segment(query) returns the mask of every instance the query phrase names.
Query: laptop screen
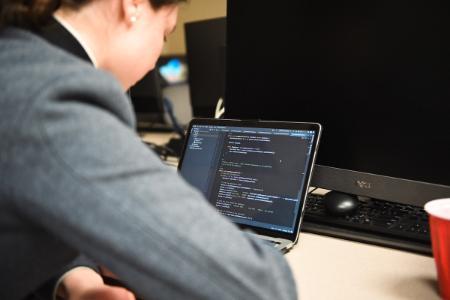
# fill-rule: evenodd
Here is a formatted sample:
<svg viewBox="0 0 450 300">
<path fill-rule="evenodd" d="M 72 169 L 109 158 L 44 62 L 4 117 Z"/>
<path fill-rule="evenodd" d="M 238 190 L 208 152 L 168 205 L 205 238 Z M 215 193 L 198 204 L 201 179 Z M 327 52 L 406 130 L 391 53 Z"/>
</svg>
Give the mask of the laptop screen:
<svg viewBox="0 0 450 300">
<path fill-rule="evenodd" d="M 194 124 L 189 127 L 188 139 L 186 143 L 183 157 L 179 167 L 180 174 L 191 184 L 200 190 L 216 209 L 237 224 L 283 233 L 290 234 L 295 232 L 298 218 L 303 206 L 303 195 L 307 185 L 312 156 L 315 150 L 316 131 L 295 129 L 248 127 L 222 125 Z"/>
</svg>

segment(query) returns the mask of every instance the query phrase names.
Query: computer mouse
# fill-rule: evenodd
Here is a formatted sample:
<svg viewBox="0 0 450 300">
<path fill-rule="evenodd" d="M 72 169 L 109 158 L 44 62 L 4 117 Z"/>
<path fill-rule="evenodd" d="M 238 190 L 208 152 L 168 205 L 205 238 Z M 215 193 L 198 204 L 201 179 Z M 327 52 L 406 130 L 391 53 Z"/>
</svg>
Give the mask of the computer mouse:
<svg viewBox="0 0 450 300">
<path fill-rule="evenodd" d="M 352 215 L 357 209 L 359 205 L 359 202 L 356 196 L 339 192 L 331 191 L 325 195 L 323 200 L 326 213 L 333 216 L 345 216 Z"/>
</svg>

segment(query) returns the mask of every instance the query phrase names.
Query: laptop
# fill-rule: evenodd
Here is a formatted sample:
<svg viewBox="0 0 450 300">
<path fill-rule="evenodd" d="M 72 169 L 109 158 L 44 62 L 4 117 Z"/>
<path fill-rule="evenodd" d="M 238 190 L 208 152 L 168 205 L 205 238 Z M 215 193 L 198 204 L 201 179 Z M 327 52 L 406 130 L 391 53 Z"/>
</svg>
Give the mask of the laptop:
<svg viewBox="0 0 450 300">
<path fill-rule="evenodd" d="M 209 202 L 221 213 L 244 230 L 251 232 L 283 252 L 290 250 L 297 242 L 310 180 L 321 134 L 321 124 L 315 123 L 213 119 L 193 119 L 189 125 L 183 151 L 178 166 L 179 173 L 192 185 L 201 191 Z"/>
</svg>

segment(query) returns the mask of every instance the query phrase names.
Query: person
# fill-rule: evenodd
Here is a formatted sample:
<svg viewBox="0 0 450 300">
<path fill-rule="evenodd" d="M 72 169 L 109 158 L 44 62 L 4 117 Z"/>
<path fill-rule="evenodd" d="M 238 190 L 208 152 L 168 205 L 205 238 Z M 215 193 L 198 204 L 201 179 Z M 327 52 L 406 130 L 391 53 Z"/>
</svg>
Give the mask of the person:
<svg viewBox="0 0 450 300">
<path fill-rule="evenodd" d="M 239 229 L 209 205 L 200 192 L 190 186 L 142 143 L 135 131 L 135 118 L 131 104 L 123 92 L 154 67 L 166 37 L 175 27 L 178 10 L 178 0 L 3 0 L 0 4 L 0 87 L 2 91 L 0 99 L 0 231 L 1 280 L 0 299 L 24 299 L 79 257 L 84 256 L 109 269 L 144 299 L 296 299 L 296 290 L 291 271 L 283 256 L 271 247 Z M 39 31 L 53 14 L 79 43 L 97 68 L 69 53 L 51 45 L 39 36 Z M 107 297 L 114 290 L 98 288 L 95 296 Z M 93 277 L 87 284 L 97 285 Z"/>
</svg>

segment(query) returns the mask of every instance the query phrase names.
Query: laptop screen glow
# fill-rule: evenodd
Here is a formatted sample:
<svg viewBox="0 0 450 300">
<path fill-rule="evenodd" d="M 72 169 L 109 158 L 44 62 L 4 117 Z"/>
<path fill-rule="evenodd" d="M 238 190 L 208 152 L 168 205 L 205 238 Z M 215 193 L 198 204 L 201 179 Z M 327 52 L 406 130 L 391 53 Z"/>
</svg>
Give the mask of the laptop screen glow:
<svg viewBox="0 0 450 300">
<path fill-rule="evenodd" d="M 303 206 L 301 195 L 307 179 L 305 174 L 311 155 L 314 139 L 314 131 L 290 129 L 256 128 L 208 125 L 194 125 L 191 129 L 185 151 L 180 173 L 188 182 L 200 190 L 216 209 L 236 223 L 245 225 L 288 233 L 293 233 L 295 229 L 295 221 Z"/>
</svg>

